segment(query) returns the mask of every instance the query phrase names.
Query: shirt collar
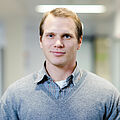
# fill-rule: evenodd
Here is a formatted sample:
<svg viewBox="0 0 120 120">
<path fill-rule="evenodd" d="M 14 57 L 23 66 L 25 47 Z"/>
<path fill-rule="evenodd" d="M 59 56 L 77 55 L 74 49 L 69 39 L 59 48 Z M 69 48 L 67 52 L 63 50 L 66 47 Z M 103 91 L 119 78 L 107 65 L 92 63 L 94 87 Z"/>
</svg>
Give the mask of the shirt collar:
<svg viewBox="0 0 120 120">
<path fill-rule="evenodd" d="M 46 75 L 49 79 L 50 77 L 47 73 L 45 67 L 46 62 L 45 64 L 44 62 L 44 64 L 41 69 L 41 70 L 35 73 L 34 76 L 34 81 L 35 79 L 34 83 L 38 83 L 42 81 Z M 76 67 L 73 72 L 66 80 L 66 81 L 70 79 L 67 79 L 72 76 L 72 81 L 75 86 L 76 84 L 78 81 L 78 79 L 79 81 L 82 75 L 81 71 L 80 70 L 76 64 Z"/>
<path fill-rule="evenodd" d="M 44 64 L 41 69 L 41 70 L 35 73 L 34 76 L 34 81 L 35 79 L 34 83 L 36 83 L 41 82 L 44 78 L 46 75 L 49 79 L 49 76 L 46 71 L 45 66 L 46 62 L 44 62 Z"/>
<path fill-rule="evenodd" d="M 82 72 L 79 68 L 77 64 L 76 67 L 74 70 L 72 74 L 73 78 L 72 80 L 74 85 L 76 85 L 82 76 Z"/>
</svg>

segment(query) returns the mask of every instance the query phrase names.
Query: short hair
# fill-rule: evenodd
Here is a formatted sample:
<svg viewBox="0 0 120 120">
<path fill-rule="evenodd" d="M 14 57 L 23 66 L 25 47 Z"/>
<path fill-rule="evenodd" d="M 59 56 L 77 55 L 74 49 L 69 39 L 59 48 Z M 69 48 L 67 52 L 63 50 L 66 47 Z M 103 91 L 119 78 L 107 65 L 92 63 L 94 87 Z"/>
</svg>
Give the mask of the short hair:
<svg viewBox="0 0 120 120">
<path fill-rule="evenodd" d="M 57 8 L 55 9 L 54 9 L 44 14 L 40 24 L 39 31 L 40 36 L 42 36 L 44 32 L 43 27 L 45 21 L 48 15 L 52 15 L 56 17 L 67 17 L 72 18 L 72 19 L 74 22 L 76 26 L 76 31 L 75 31 L 77 39 L 78 39 L 78 42 L 80 42 L 80 38 L 83 33 L 82 30 L 82 25 L 80 19 L 77 14 L 65 8 Z"/>
</svg>

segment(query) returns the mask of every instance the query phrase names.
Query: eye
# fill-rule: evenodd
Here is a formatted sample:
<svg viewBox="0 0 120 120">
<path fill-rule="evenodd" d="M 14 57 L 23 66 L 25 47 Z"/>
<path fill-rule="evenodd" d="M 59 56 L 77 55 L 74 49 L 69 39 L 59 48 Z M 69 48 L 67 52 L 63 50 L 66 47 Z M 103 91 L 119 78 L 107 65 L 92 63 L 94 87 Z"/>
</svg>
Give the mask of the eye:
<svg viewBox="0 0 120 120">
<path fill-rule="evenodd" d="M 52 38 L 54 36 L 51 34 L 47 36 L 51 37 L 49 38 Z"/>
<path fill-rule="evenodd" d="M 53 39 L 55 36 L 56 35 L 52 33 L 48 33 L 47 35 L 46 33 L 46 37 L 49 39 Z"/>
<path fill-rule="evenodd" d="M 66 39 L 70 39 L 72 37 L 68 34 L 66 34 L 62 36 L 64 37 L 62 38 Z"/>
</svg>

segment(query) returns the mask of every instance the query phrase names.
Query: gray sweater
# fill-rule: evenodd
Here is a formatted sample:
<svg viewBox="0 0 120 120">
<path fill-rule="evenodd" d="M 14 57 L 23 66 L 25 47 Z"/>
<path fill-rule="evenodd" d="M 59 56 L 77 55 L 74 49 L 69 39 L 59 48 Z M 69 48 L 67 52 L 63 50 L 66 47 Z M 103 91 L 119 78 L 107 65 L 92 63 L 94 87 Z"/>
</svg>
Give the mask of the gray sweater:
<svg viewBox="0 0 120 120">
<path fill-rule="evenodd" d="M 1 99 L 0 104 L 0 120 L 120 120 L 120 94 L 112 84 L 100 77 L 94 74 L 89 72 L 83 71 L 83 73 L 82 77 L 79 82 L 75 85 L 67 95 L 59 99 L 55 99 L 55 97 L 51 96 L 42 84 L 36 85 L 38 84 L 34 84 L 34 79 L 33 74 L 30 75 L 22 79 L 17 81 L 8 88 Z"/>
</svg>

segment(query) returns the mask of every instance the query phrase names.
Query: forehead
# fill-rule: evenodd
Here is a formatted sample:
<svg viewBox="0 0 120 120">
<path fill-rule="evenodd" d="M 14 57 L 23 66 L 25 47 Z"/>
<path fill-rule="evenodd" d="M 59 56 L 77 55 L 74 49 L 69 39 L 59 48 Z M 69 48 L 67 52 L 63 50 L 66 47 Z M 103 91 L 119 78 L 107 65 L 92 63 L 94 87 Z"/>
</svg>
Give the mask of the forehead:
<svg viewBox="0 0 120 120">
<path fill-rule="evenodd" d="M 56 17 L 52 15 L 48 15 L 44 22 L 43 26 L 44 32 L 47 31 L 51 30 L 55 31 L 53 30 L 58 31 L 62 31 L 71 32 L 75 32 L 76 25 L 75 24 L 72 18 L 68 17 Z"/>
</svg>

